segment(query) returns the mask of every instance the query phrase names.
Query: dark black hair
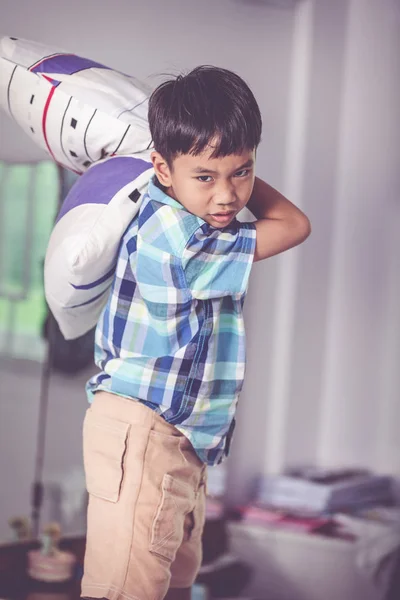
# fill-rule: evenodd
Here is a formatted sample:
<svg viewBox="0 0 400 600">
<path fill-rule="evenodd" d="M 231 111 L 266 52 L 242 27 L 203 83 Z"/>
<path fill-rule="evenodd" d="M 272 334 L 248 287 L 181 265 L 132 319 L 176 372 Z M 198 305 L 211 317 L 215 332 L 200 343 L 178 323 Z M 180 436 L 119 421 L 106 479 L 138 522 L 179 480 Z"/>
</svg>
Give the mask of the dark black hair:
<svg viewBox="0 0 400 600">
<path fill-rule="evenodd" d="M 211 157 L 216 158 L 255 149 L 259 145 L 261 137 L 262 121 L 258 105 L 252 92 L 248 86 L 237 74 L 225 69 L 206 65 L 197 67 L 186 75 L 180 75 L 163 83 L 155 89 L 150 98 L 148 116 L 151 133 L 155 150 L 159 152 L 171 167 L 173 159 L 180 154 L 198 155 L 204 151 L 210 142 L 215 141 L 215 149 Z"/>
</svg>

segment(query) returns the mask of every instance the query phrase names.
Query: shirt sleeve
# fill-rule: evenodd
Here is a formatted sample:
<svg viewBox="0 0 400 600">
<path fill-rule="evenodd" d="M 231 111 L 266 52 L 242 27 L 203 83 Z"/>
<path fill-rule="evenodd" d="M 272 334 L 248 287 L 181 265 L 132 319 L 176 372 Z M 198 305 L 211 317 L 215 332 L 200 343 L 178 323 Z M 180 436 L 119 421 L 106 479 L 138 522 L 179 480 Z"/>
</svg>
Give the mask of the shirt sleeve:
<svg viewBox="0 0 400 600">
<path fill-rule="evenodd" d="M 254 223 L 241 223 L 237 221 L 230 227 L 222 230 L 214 228 L 206 224 L 197 229 L 184 248 L 182 259 L 182 264 L 185 274 L 187 285 L 195 299 L 208 299 L 231 295 L 243 295 L 247 290 L 249 277 L 254 257 L 256 242 L 256 231 Z"/>
</svg>

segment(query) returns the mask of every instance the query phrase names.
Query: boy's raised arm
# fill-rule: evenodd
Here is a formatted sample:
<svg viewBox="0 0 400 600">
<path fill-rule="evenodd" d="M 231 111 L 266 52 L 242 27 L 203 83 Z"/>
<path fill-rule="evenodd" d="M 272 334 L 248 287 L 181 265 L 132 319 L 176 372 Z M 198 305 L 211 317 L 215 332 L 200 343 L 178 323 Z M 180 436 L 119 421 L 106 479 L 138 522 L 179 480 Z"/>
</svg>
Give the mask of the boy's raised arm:
<svg viewBox="0 0 400 600">
<path fill-rule="evenodd" d="M 306 215 L 281 194 L 271 186 L 258 178 L 256 178 L 252 195 L 247 205 L 248 209 L 253 213 L 257 220 L 255 224 L 257 234 L 254 261 L 259 261 L 280 253 L 301 243 L 311 234 L 310 222 Z"/>
</svg>

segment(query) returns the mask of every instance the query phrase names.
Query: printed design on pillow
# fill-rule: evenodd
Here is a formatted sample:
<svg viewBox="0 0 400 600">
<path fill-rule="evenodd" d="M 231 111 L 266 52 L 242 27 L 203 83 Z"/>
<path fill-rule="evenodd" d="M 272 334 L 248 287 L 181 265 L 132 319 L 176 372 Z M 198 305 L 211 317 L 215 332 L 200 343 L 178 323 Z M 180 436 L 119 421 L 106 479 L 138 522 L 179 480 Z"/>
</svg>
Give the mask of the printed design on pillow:
<svg viewBox="0 0 400 600">
<path fill-rule="evenodd" d="M 71 210 L 84 204 L 108 204 L 113 197 L 130 182 L 135 182 L 137 177 L 152 167 L 151 163 L 140 158 L 128 157 L 115 157 L 115 158 L 93 166 L 84 176 L 76 182 L 65 199 L 57 218 L 57 223 L 66 214 Z"/>
<path fill-rule="evenodd" d="M 83 173 L 94 163 L 110 156 L 142 153 L 151 148 L 151 138 L 147 119 L 148 101 L 152 89 L 136 79 L 92 60 L 68 53 L 54 51 L 46 46 L 25 40 L 3 38 L 0 42 L 0 104 L 24 130 L 62 166 L 79 174 Z"/>
</svg>

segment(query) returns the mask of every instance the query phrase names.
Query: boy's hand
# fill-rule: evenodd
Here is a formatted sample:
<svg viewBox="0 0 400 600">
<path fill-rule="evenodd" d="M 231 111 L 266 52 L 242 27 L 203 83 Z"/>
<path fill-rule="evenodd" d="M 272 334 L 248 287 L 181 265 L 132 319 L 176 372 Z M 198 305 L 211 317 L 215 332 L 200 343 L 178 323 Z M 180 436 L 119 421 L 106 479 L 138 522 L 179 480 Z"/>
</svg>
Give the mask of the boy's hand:
<svg viewBox="0 0 400 600">
<path fill-rule="evenodd" d="M 259 261 L 280 253 L 301 243 L 311 234 L 310 222 L 307 216 L 276 190 L 260 179 L 256 177 L 252 195 L 247 205 L 248 209 L 253 213 L 257 220 L 255 224 L 257 234 L 254 261 Z"/>
</svg>

